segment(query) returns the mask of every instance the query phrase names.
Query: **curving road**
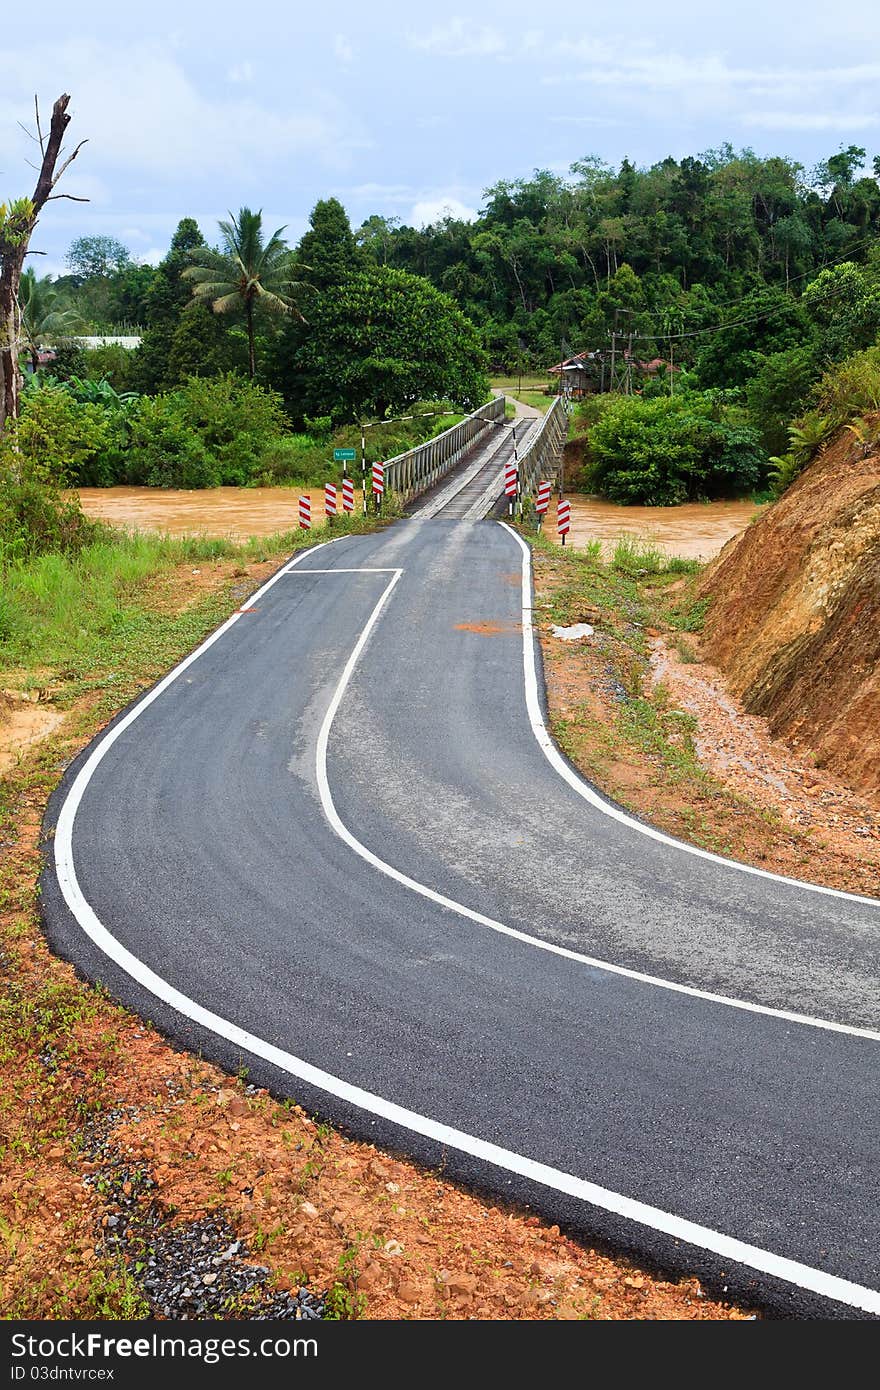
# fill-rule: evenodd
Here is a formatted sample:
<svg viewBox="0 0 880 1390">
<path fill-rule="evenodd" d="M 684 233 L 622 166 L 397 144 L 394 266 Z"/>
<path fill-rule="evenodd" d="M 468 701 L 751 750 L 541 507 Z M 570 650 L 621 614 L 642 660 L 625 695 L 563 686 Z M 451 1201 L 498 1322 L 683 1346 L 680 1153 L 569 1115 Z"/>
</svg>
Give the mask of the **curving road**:
<svg viewBox="0 0 880 1390">
<path fill-rule="evenodd" d="M 794 884 L 683 847 L 611 807 L 577 777 L 546 738 L 531 627 L 528 552 L 504 525 L 406 520 L 381 533 L 316 547 L 283 570 L 199 651 L 117 721 L 72 767 L 50 806 L 43 897 L 47 931 L 58 949 L 177 1039 L 294 1096 L 321 1113 L 493 1193 L 524 1201 L 580 1233 L 701 1276 L 787 1315 L 862 1316 L 880 1314 L 878 1060 L 880 903 Z"/>
</svg>

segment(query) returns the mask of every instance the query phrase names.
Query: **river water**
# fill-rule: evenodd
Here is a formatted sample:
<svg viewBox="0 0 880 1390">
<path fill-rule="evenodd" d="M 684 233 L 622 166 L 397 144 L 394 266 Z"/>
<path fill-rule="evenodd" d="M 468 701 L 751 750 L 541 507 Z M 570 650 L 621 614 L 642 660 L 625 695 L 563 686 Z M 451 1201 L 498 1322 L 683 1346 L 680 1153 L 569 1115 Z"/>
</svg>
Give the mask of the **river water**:
<svg viewBox="0 0 880 1390">
<path fill-rule="evenodd" d="M 179 535 L 206 534 L 239 540 L 294 528 L 298 523 L 298 489 L 279 487 L 252 489 L 230 487 L 192 491 L 132 487 L 80 488 L 79 493 L 84 510 L 90 515 L 124 527 Z M 709 559 L 750 522 L 758 510 L 751 502 L 725 501 L 669 507 L 625 507 L 593 497 L 575 494 L 570 497 L 572 529 L 567 542 L 577 547 L 598 538 L 607 552 L 623 535 L 634 536 L 655 543 L 669 553 L 688 558 Z M 323 522 L 323 490 L 310 489 L 313 525 Z M 545 522 L 545 533 L 555 538 L 555 502 Z M 355 495 L 356 511 L 361 507 L 360 492 Z"/>
<path fill-rule="evenodd" d="M 758 513 L 759 508 L 751 501 L 720 501 L 685 504 L 671 507 L 623 506 L 592 496 L 574 494 L 570 496 L 571 510 L 571 529 L 566 542 L 580 547 L 592 540 L 601 540 L 606 556 L 617 541 L 626 536 L 654 543 L 669 554 L 689 559 L 706 560 L 713 558 L 731 538 L 743 530 Z M 556 539 L 555 500 L 545 522 L 545 534 Z"/>
<path fill-rule="evenodd" d="M 199 490 L 181 490 L 118 486 L 109 488 L 79 488 L 79 495 L 84 511 L 91 516 L 121 527 L 159 532 L 175 536 L 192 535 L 209 535 L 241 541 L 253 536 L 261 537 L 298 527 L 298 497 L 308 494 L 311 498 L 313 526 L 324 522 L 324 489 L 301 489 L 281 487 L 244 488 L 228 487 Z M 361 492 L 355 492 L 355 509 L 361 508 Z M 341 489 L 337 504 L 341 513 Z"/>
</svg>

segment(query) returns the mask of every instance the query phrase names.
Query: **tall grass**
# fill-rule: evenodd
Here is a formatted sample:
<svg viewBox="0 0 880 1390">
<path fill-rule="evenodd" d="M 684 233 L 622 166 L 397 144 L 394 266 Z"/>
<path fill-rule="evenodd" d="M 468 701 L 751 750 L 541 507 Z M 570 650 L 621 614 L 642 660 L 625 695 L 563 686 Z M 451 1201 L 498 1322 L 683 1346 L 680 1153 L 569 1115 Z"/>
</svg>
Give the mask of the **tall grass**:
<svg viewBox="0 0 880 1390">
<path fill-rule="evenodd" d="M 176 566 L 236 558 L 245 564 L 285 555 L 312 542 L 311 534 L 297 530 L 237 543 L 222 538 L 194 537 L 174 538 L 145 533 L 125 533 L 86 546 L 76 554 L 49 553 L 5 567 L 0 590 L 0 666 L 62 668 L 72 676 L 112 666 L 114 660 L 124 661 L 124 650 L 147 625 L 157 622 L 157 604 L 149 595 L 151 580 Z M 365 529 L 363 520 L 339 518 L 334 533 Z"/>
<path fill-rule="evenodd" d="M 610 561 L 612 568 L 629 575 L 653 575 L 694 573 L 701 568 L 699 561 L 669 554 L 653 543 L 634 536 L 627 535 L 620 538 L 615 544 Z"/>
</svg>

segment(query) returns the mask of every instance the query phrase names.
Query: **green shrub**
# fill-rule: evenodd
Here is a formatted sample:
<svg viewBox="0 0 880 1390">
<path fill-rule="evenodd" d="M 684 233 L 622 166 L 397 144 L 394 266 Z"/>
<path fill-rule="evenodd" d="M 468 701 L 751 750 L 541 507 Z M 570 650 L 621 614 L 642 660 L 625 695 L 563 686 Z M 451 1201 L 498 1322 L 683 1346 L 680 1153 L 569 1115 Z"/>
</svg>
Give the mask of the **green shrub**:
<svg viewBox="0 0 880 1390">
<path fill-rule="evenodd" d="M 134 388 L 134 351 L 119 344 L 108 343 L 85 351 L 85 376 L 92 381 L 108 381 L 118 393 L 128 392 Z"/>
<path fill-rule="evenodd" d="M 214 378 L 190 378 L 181 389 L 141 401 L 131 426 L 131 444 L 126 473 L 129 482 L 152 486 L 193 488 L 248 485 L 264 473 L 263 458 L 285 432 L 286 420 L 278 395 L 232 373 Z"/>
<path fill-rule="evenodd" d="M 63 385 L 54 384 L 32 387 L 23 394 L 20 418 L 7 429 L 4 446 L 8 452 L 16 447 L 30 475 L 38 481 L 63 486 L 81 481 L 83 472 L 117 443 L 114 423 L 102 406 L 77 400 Z"/>
<path fill-rule="evenodd" d="M 261 485 L 297 485 L 317 487 L 336 479 L 340 471 L 340 465 L 332 460 L 332 446 L 318 442 L 309 434 L 297 433 L 282 436 L 272 441 L 263 452 L 255 481 Z"/>
<path fill-rule="evenodd" d="M 616 501 L 630 504 L 671 505 L 701 498 L 743 495 L 760 484 L 766 465 L 757 434 L 715 392 L 682 394 L 654 400 L 607 395 L 589 406 L 594 420 L 589 431 L 589 486 Z"/>
<path fill-rule="evenodd" d="M 220 471 L 201 438 L 187 423 L 173 395 L 142 399 L 132 424 L 126 481 L 145 486 L 173 488 L 200 488 L 219 486 L 221 481 Z"/>
<path fill-rule="evenodd" d="M 830 418 L 838 427 L 852 419 L 880 409 L 880 345 L 875 345 L 853 355 L 827 370 L 816 387 L 814 395 L 819 411 Z"/>
<path fill-rule="evenodd" d="M 83 513 L 76 498 L 64 497 L 58 488 L 41 480 L 34 471 L 22 466 L 20 458 L 12 462 L 8 454 L 0 459 L 0 570 L 14 562 L 50 552 L 75 554 L 104 531 L 100 524 L 89 520 Z"/>
</svg>

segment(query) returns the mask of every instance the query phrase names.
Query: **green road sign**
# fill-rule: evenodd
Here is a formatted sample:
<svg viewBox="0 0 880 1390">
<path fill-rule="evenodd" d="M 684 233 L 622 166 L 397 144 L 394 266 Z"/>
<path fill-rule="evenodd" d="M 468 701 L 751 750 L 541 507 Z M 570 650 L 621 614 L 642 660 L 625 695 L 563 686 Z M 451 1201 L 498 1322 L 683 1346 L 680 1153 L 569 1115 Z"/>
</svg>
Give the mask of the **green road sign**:
<svg viewBox="0 0 880 1390">
<path fill-rule="evenodd" d="M 355 461 L 356 457 L 356 451 L 352 448 L 335 448 L 333 451 L 333 458 L 335 462 Z"/>
</svg>

